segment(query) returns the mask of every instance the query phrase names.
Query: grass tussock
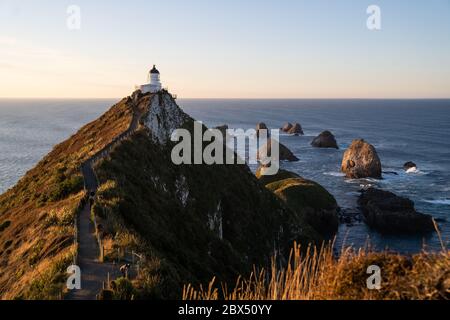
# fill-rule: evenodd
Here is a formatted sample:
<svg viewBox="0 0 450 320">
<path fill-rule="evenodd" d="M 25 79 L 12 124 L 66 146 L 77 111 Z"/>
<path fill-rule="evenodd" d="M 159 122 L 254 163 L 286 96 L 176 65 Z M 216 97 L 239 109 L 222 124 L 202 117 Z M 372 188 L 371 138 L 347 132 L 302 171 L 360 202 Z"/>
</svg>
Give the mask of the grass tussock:
<svg viewBox="0 0 450 320">
<path fill-rule="evenodd" d="M 190 285 L 185 286 L 183 292 L 183 300 L 339 300 L 387 300 L 410 299 L 426 300 L 433 299 L 450 299 L 450 255 L 448 250 L 443 250 L 438 253 L 429 253 L 424 251 L 411 257 L 387 252 L 375 253 L 367 249 L 355 251 L 351 248 L 344 249 L 337 258 L 334 253 L 332 244 L 325 245 L 320 248 L 310 246 L 306 251 L 301 249 L 300 245 L 294 244 L 287 267 L 279 267 L 274 258 L 270 270 L 255 271 L 247 279 L 239 277 L 234 288 L 230 290 L 225 283 L 218 287 L 214 278 L 206 288 L 201 286 L 197 289 Z M 368 267 L 374 265 L 381 268 L 381 289 L 368 289 L 367 280 L 372 275 L 368 273 Z"/>
</svg>

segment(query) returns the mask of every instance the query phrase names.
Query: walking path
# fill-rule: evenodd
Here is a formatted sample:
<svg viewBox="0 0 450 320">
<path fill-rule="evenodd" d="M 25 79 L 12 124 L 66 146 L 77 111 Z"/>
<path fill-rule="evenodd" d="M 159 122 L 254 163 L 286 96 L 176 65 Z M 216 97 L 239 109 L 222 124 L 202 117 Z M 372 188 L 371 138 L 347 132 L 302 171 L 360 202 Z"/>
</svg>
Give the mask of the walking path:
<svg viewBox="0 0 450 320">
<path fill-rule="evenodd" d="M 103 287 L 103 283 L 106 283 L 109 272 L 111 280 L 120 276 L 119 266 L 112 263 L 104 263 L 99 260 L 100 254 L 99 244 L 97 240 L 95 227 L 91 219 L 91 201 L 88 200 L 78 217 L 78 265 L 81 270 L 81 290 L 71 290 L 67 295 L 65 299 L 74 300 L 95 300 L 97 295 Z M 82 164 L 81 169 L 84 178 L 85 188 L 89 195 L 96 194 L 98 187 L 97 179 L 92 165 L 97 161 L 107 156 L 115 145 L 135 132 L 139 126 L 139 121 L 143 113 L 133 106 L 133 117 L 128 129 L 117 137 L 109 144 L 92 157 Z"/>
</svg>

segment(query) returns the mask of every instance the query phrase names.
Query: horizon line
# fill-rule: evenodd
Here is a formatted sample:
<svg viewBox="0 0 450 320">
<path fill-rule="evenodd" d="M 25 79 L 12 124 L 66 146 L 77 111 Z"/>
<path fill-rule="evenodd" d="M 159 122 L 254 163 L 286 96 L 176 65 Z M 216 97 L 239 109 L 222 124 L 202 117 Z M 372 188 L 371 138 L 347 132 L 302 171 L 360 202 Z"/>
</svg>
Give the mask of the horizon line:
<svg viewBox="0 0 450 320">
<path fill-rule="evenodd" d="M 185 97 L 187 98 L 178 97 L 177 100 L 450 100 L 450 96 L 448 97 L 403 97 L 399 97 L 395 98 L 389 97 L 383 98 L 375 97 L 351 97 L 345 98 L 341 97 L 337 98 L 333 97 L 322 98 L 314 97 L 296 97 L 292 98 L 268 97 L 230 97 L 226 98 L 222 97 Z M 119 97 L 0 97 L 0 100 L 120 100 L 132 95 L 127 96 Z"/>
</svg>

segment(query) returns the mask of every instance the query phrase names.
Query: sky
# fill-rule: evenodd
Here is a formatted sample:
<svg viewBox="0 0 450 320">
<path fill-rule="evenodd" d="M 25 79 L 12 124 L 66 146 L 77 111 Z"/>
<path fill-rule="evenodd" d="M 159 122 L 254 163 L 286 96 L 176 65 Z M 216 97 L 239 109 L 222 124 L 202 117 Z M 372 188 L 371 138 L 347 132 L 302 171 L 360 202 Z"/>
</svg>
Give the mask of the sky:
<svg viewBox="0 0 450 320">
<path fill-rule="evenodd" d="M 450 0 L 279 0 L 275 1 L 253 0 L 200 1 L 194 0 L 129 0 L 125 1 L 103 0 L 20 0 L 0 0 L 0 97 L 41 98 L 119 98 L 130 94 L 136 84 L 145 84 L 147 73 L 155 63 L 160 71 L 163 85 L 181 98 L 450 98 Z M 366 23 L 369 16 L 366 11 L 369 5 L 377 5 L 381 11 L 381 30 L 369 30 Z M 68 21 L 73 22 L 74 15 L 66 11 L 73 4 L 80 9 L 80 29 L 68 28 Z"/>
</svg>

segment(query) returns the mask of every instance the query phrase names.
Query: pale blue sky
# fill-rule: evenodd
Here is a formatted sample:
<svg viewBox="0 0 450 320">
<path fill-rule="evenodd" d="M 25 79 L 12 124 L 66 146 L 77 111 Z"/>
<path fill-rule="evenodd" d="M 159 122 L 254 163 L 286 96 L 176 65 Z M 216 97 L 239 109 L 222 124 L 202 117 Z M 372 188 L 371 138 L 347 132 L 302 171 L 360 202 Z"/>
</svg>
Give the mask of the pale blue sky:
<svg viewBox="0 0 450 320">
<path fill-rule="evenodd" d="M 450 97 L 450 0 L 407 1 L 403 0 L 318 0 L 264 1 L 260 0 L 196 1 L 143 1 L 28 0 L 14 1 L 0 0 L 0 97 L 121 97 L 130 93 L 134 85 L 145 81 L 147 71 L 154 62 L 160 70 L 163 84 L 182 97 L 265 98 L 437 98 Z M 366 26 L 366 8 L 372 4 L 379 5 L 382 15 L 382 31 L 369 31 Z M 74 4 L 81 8 L 81 31 L 71 31 L 66 27 L 67 7 Z"/>
</svg>

